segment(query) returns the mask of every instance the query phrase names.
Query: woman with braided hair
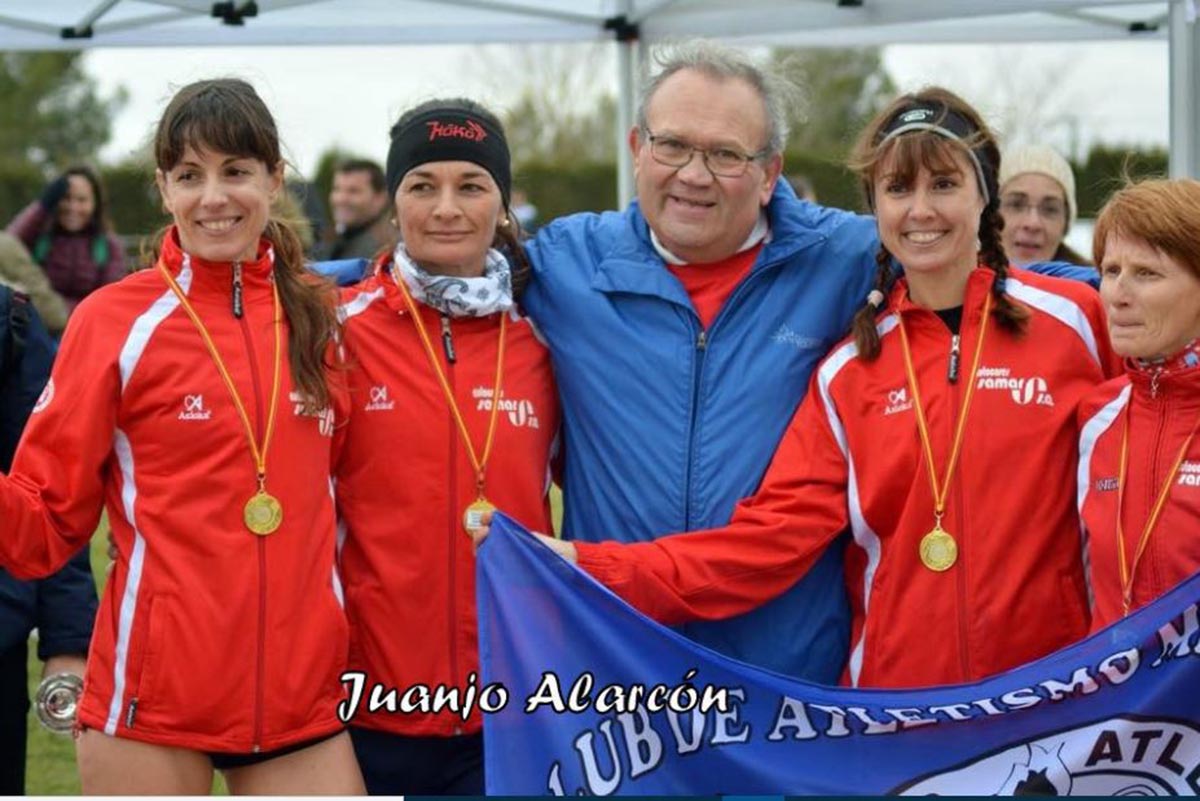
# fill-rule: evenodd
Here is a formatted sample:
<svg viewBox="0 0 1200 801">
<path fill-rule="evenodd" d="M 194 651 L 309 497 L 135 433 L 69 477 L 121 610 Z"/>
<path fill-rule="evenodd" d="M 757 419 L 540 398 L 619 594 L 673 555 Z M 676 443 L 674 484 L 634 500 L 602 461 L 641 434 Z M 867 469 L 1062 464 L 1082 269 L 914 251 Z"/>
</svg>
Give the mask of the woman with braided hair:
<svg viewBox="0 0 1200 801">
<path fill-rule="evenodd" d="M 629 545 L 547 541 L 640 610 L 663 622 L 732 616 L 763 602 L 794 583 L 840 531 L 851 528 L 845 577 L 853 612 L 852 646 L 843 680 L 853 686 L 900 687 L 973 681 L 1038 658 L 1087 633 L 1088 615 L 1079 526 L 1074 508 L 1076 456 L 1074 412 L 1078 399 L 1119 368 L 1106 339 L 1100 300 L 1088 286 L 1011 269 L 1002 249 L 997 177 L 1000 156 L 993 136 L 975 110 L 947 90 L 932 88 L 896 99 L 868 125 L 855 149 L 852 161 L 877 220 L 880 242 L 878 279 L 849 336 L 820 365 L 756 495 L 741 501 L 727 527 Z M 903 266 L 904 277 L 893 280 L 893 262 Z"/>
</svg>

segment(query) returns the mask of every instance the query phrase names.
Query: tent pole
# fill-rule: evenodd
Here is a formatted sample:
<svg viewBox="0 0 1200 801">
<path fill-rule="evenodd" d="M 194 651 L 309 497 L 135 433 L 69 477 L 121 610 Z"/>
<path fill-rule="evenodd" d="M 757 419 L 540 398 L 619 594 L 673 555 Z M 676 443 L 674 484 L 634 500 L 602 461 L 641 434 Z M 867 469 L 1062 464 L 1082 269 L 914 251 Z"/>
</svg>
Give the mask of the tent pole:
<svg viewBox="0 0 1200 801">
<path fill-rule="evenodd" d="M 634 124 L 633 115 L 637 67 L 636 49 L 639 45 L 636 26 L 622 26 L 616 29 L 618 95 L 615 139 L 617 159 L 617 208 L 623 208 L 634 196 L 632 156 L 627 143 L 627 133 Z M 632 5 L 630 0 L 623 0 L 622 7 L 624 14 L 621 18 L 622 22 L 628 18 Z"/>
<path fill-rule="evenodd" d="M 1200 22 L 1196 21 L 1197 3 L 1193 0 L 1177 0 L 1171 4 L 1169 19 L 1169 63 L 1170 155 L 1169 170 L 1171 178 L 1200 177 Z"/>
</svg>

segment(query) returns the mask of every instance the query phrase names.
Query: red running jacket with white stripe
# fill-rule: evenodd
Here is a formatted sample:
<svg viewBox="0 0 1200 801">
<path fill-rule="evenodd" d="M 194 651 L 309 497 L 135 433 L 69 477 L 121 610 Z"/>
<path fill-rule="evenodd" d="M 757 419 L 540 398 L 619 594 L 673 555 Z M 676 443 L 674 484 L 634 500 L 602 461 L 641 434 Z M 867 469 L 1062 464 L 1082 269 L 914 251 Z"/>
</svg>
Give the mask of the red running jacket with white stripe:
<svg viewBox="0 0 1200 801">
<path fill-rule="evenodd" d="M 952 334 L 935 313 L 911 304 L 903 279 L 892 291 L 887 312 L 877 321 L 883 347 L 876 362 L 861 361 L 853 340 L 843 341 L 823 361 L 756 494 L 738 504 L 729 526 L 631 545 L 577 543 L 580 565 L 643 611 L 664 622 L 723 617 L 747 610 L 792 585 L 837 534 L 849 525 L 854 539 L 846 553 L 846 582 L 853 612 L 852 647 L 844 680 L 853 686 L 904 687 L 971 681 L 1028 662 L 1085 635 L 1088 623 L 1080 530 L 1073 502 L 1076 461 L 1075 411 L 1079 398 L 1120 368 L 1107 343 L 1099 297 L 1089 286 L 1012 269 L 1006 292 L 1031 311 L 1025 336 L 1013 337 L 989 318 L 978 374 L 969 378 L 985 300 L 995 273 L 981 266 L 968 278 L 961 331 L 961 376 L 954 385 L 947 380 Z M 921 563 L 918 544 L 934 523 L 934 503 L 896 327 L 901 314 L 908 332 L 939 479 L 944 478 L 964 388 L 973 379 L 975 388 L 958 465 L 949 489 L 944 528 L 957 539 L 958 559 L 946 572 L 933 572 Z"/>
<path fill-rule="evenodd" d="M 476 497 L 474 472 L 443 392 L 404 301 L 389 272 L 382 271 L 343 293 L 344 336 L 350 371 L 351 408 L 341 460 L 336 469 L 338 513 L 345 532 L 339 555 L 352 637 L 349 670 L 364 672 L 368 688 L 351 724 L 408 736 L 449 736 L 481 730 L 481 716 L 475 713 L 466 721 L 449 710 L 436 714 L 367 711 L 370 687 L 396 688 L 398 697 L 414 685 L 464 689 L 479 670 L 475 597 L 475 556 L 472 542 L 463 527 L 463 511 Z M 508 315 L 501 404 L 486 474 L 485 496 L 497 507 L 534 530 L 552 531 L 549 504 L 550 463 L 557 445 L 559 413 L 550 357 L 528 320 L 512 312 Z M 448 362 L 440 313 L 420 303 L 419 312 L 463 415 L 477 453 L 482 453 L 489 420 L 495 375 L 500 316 L 446 319 L 455 362 Z"/>
<path fill-rule="evenodd" d="M 1127 362 L 1127 374 L 1098 387 L 1081 405 L 1078 501 L 1087 536 L 1091 585 L 1094 594 L 1093 629 L 1099 629 L 1121 618 L 1123 590 L 1118 561 L 1116 524 L 1121 443 L 1126 418 L 1129 422 L 1128 457 L 1122 516 L 1126 562 L 1131 564 L 1145 525 L 1163 484 L 1200 412 L 1200 360 L 1183 369 L 1164 373 L 1155 381 L 1154 371 Z M 1148 540 L 1134 577 L 1131 610 L 1146 605 L 1200 568 L 1200 437 L 1192 441 L 1170 488 L 1163 511 Z"/>
<path fill-rule="evenodd" d="M 104 506 L 118 555 L 100 603 L 78 717 L 81 724 L 120 737 L 199 750 L 244 753 L 270 750 L 336 731 L 348 637 L 334 564 L 336 527 L 329 475 L 333 456 L 334 410 L 309 416 L 295 400 L 283 332 L 283 366 L 274 435 L 268 453 L 267 488 L 283 505 L 283 525 L 269 537 L 254 536 L 243 523 L 243 506 L 257 489 L 254 459 L 235 405 L 197 330 L 156 268 L 136 273 L 85 298 L 70 320 L 49 386 L 32 414 L 9 476 L 0 480 L 0 563 L 22 578 L 49 574 L 92 537 Z M 182 253 L 173 230 L 164 240 L 163 258 L 210 332 L 260 435 L 266 423 L 274 356 L 271 250 L 263 242 L 257 262 L 243 264 L 244 317 L 231 313 L 233 265 L 206 263 Z"/>
</svg>

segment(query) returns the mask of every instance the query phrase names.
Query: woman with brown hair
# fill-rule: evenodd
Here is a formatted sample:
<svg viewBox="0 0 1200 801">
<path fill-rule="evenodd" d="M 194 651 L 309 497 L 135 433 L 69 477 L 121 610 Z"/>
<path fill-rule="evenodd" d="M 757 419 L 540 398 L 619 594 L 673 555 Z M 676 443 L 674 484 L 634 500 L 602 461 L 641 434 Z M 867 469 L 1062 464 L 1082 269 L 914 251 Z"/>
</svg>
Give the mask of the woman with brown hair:
<svg viewBox="0 0 1200 801">
<path fill-rule="evenodd" d="M 158 263 L 86 298 L 71 319 L 49 384 L 34 410 L 9 475 L 0 480 L 0 563 L 20 576 L 46 575 L 88 541 L 105 509 L 117 555 L 100 608 L 78 712 L 77 753 L 84 794 L 207 794 L 219 768 L 233 793 L 352 794 L 363 790 L 348 738 L 336 716 L 347 642 L 335 557 L 335 524 L 330 482 L 336 421 L 346 408 L 326 373 L 335 319 L 333 292 L 304 271 L 301 246 L 293 231 L 271 219 L 270 208 L 284 178 L 275 120 L 250 85 L 238 79 L 193 82 L 179 91 L 164 110 L 155 138 L 156 183 L 174 223 L 162 238 Z"/>
<path fill-rule="evenodd" d="M 374 274 L 343 295 L 345 352 L 351 369 L 351 405 L 337 477 L 338 508 L 346 530 L 340 558 L 351 630 L 350 669 L 371 686 L 450 688 L 463 700 L 479 687 L 474 555 L 468 533 L 493 504 L 536 529 L 550 530 L 549 464 L 558 442 L 558 405 L 549 354 L 517 305 L 530 273 L 511 208 L 511 160 L 504 130 L 495 115 L 474 101 L 458 98 L 427 101 L 405 112 L 392 128 L 386 182 L 402 241 L 376 262 Z M 400 712 L 355 706 L 349 730 L 371 794 L 483 795 L 482 715 L 466 701 L 449 709 Z M 385 460 L 402 448 L 403 459 Z"/>
<path fill-rule="evenodd" d="M 106 210 L 106 198 L 99 176 L 91 167 L 77 165 L 69 168 L 47 185 L 40 198 L 27 206 L 9 223 L 7 230 L 22 241 L 36 262 L 45 272 L 53 289 L 63 298 L 69 313 L 86 296 L 100 287 L 120 279 L 126 273 L 126 258 L 122 243 L 115 234 Z"/>
<path fill-rule="evenodd" d="M 877 284 L 855 322 L 854 335 L 836 346 L 819 367 L 756 495 L 740 502 L 728 527 L 632 544 L 548 542 L 643 612 L 663 622 L 730 616 L 754 607 L 796 582 L 839 531 L 851 528 L 845 577 L 853 612 L 852 645 L 844 680 L 855 687 L 900 687 L 973 681 L 1042 656 L 1085 634 L 1089 625 L 1080 536 L 1069 484 L 1075 465 L 1075 402 L 1116 368 L 1103 335 L 1100 301 L 1087 286 L 1011 269 L 1001 247 L 997 181 L 999 154 L 994 138 L 976 111 L 951 92 L 935 87 L 897 98 L 870 123 L 858 141 L 852 160 L 876 219 L 881 243 Z M 893 262 L 903 265 L 904 275 L 893 282 Z"/>
<path fill-rule="evenodd" d="M 1079 507 L 1088 536 L 1090 577 L 1094 596 L 1094 628 L 1104 627 L 1150 602 L 1200 568 L 1200 444 L 1195 437 L 1200 426 L 1200 208 L 1200 180 L 1147 180 L 1118 191 L 1101 211 L 1094 233 L 1094 256 L 1101 273 L 1101 289 L 1114 351 L 1125 358 L 1125 374 L 1096 389 L 1080 407 Z"/>
</svg>

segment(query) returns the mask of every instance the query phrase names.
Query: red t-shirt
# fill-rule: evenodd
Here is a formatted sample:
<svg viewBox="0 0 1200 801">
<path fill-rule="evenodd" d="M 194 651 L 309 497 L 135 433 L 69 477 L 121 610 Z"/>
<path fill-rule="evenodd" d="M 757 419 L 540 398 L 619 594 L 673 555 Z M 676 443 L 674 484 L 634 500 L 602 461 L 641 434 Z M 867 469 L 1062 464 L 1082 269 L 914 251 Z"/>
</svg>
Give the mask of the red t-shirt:
<svg viewBox="0 0 1200 801">
<path fill-rule="evenodd" d="M 710 263 L 677 265 L 667 264 L 668 268 L 684 286 L 705 329 L 709 328 L 723 305 L 734 289 L 750 271 L 762 248 L 762 242 L 754 246 L 720 261 Z"/>
</svg>

